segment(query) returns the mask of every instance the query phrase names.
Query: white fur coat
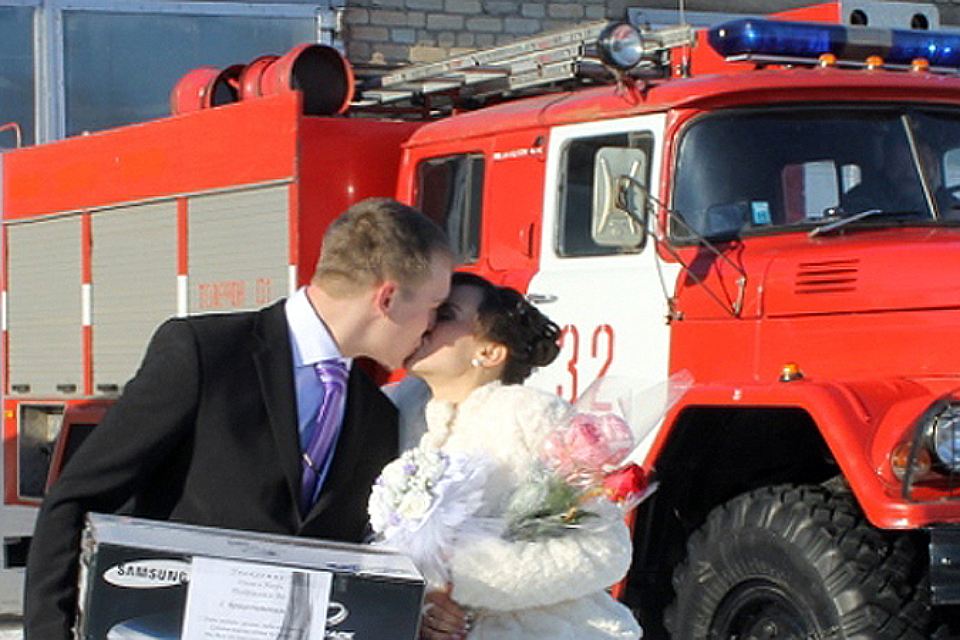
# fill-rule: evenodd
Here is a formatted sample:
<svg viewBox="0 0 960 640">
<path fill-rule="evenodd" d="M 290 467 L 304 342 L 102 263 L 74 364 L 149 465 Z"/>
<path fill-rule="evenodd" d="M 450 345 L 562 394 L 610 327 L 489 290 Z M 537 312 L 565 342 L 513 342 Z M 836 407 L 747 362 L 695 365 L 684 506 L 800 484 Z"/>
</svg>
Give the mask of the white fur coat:
<svg viewBox="0 0 960 640">
<path fill-rule="evenodd" d="M 470 640 L 634 640 L 643 634 L 628 609 L 613 599 L 604 589 L 623 578 L 631 563 L 631 543 L 628 529 L 615 509 L 604 515 L 610 525 L 597 530 L 574 531 L 561 537 L 511 543 L 493 535 L 457 541 L 450 563 L 454 600 L 478 612 Z M 427 430 L 421 444 L 454 452 L 485 453 L 495 464 L 484 493 L 480 516 L 502 516 L 508 499 L 536 462 L 544 437 L 570 417 L 573 408 L 557 396 L 518 385 L 492 383 L 476 390 L 457 407 L 434 399 L 426 407 Z"/>
</svg>

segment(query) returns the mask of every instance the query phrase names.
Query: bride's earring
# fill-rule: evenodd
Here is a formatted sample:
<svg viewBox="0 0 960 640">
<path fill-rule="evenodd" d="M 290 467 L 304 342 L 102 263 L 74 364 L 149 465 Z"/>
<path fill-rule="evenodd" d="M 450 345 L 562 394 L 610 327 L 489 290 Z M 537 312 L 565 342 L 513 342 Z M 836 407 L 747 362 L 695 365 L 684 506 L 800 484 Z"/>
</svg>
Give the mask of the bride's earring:
<svg viewBox="0 0 960 640">
<path fill-rule="evenodd" d="M 475 357 L 470 361 L 471 365 L 476 368 L 481 367 L 483 363 L 479 358 Z"/>
</svg>

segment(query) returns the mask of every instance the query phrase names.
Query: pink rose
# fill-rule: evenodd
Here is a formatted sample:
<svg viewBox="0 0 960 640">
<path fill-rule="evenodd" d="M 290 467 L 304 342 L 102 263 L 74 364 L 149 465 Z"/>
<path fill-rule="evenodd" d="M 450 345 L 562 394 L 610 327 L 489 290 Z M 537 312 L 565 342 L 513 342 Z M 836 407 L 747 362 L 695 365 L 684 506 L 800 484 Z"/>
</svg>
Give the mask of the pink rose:
<svg viewBox="0 0 960 640">
<path fill-rule="evenodd" d="M 615 465 L 620 463 L 636 447 L 632 431 L 627 423 L 619 417 L 611 413 L 598 415 L 598 425 L 603 438 L 606 442 L 611 454 L 611 458 L 606 464 Z"/>
<path fill-rule="evenodd" d="M 620 463 L 623 459 L 634 447 L 633 437 L 628 425 L 620 418 L 612 414 L 593 415 L 580 413 L 575 415 L 567 427 L 552 434 L 544 443 L 543 458 L 546 463 L 563 475 L 575 473 L 593 474 Z"/>
</svg>

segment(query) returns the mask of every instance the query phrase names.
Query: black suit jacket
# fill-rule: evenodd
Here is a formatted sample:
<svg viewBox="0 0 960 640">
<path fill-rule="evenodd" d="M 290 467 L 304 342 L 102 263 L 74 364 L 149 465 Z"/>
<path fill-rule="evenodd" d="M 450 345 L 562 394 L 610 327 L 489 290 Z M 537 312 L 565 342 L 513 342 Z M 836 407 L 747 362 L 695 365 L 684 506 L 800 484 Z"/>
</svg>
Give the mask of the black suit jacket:
<svg viewBox="0 0 960 640">
<path fill-rule="evenodd" d="M 257 312 L 193 317 L 166 321 L 154 335 L 140 368 L 116 404 L 73 457 L 42 504 L 28 558 L 25 600 L 25 631 L 29 640 L 69 639 L 76 608 L 78 545 L 85 512 L 123 512 L 138 516 L 228 528 L 360 542 L 367 527 L 366 505 L 372 483 L 384 465 L 397 455 L 397 416 L 392 404 L 356 365 L 349 376 L 344 421 L 330 470 L 314 508 L 302 518 L 298 506 L 301 473 L 296 404 L 289 333 L 282 302 Z"/>
</svg>

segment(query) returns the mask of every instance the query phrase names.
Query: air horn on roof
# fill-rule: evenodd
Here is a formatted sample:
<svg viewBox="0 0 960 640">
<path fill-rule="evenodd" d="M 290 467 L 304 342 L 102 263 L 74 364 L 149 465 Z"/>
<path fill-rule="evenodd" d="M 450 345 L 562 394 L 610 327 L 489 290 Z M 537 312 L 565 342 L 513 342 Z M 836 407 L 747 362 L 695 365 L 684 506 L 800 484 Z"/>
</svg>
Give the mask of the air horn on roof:
<svg viewBox="0 0 960 640">
<path fill-rule="evenodd" d="M 347 111 L 354 92 L 355 82 L 352 68 L 348 60 L 335 48 L 320 44 L 305 43 L 298 45 L 282 56 L 268 55 L 258 57 L 246 65 L 232 65 L 222 69 L 207 66 L 191 70 L 179 80 L 171 93 L 171 111 L 175 115 L 216 107 L 247 99 L 299 90 L 303 96 L 303 110 L 306 115 L 339 115 Z"/>
</svg>

